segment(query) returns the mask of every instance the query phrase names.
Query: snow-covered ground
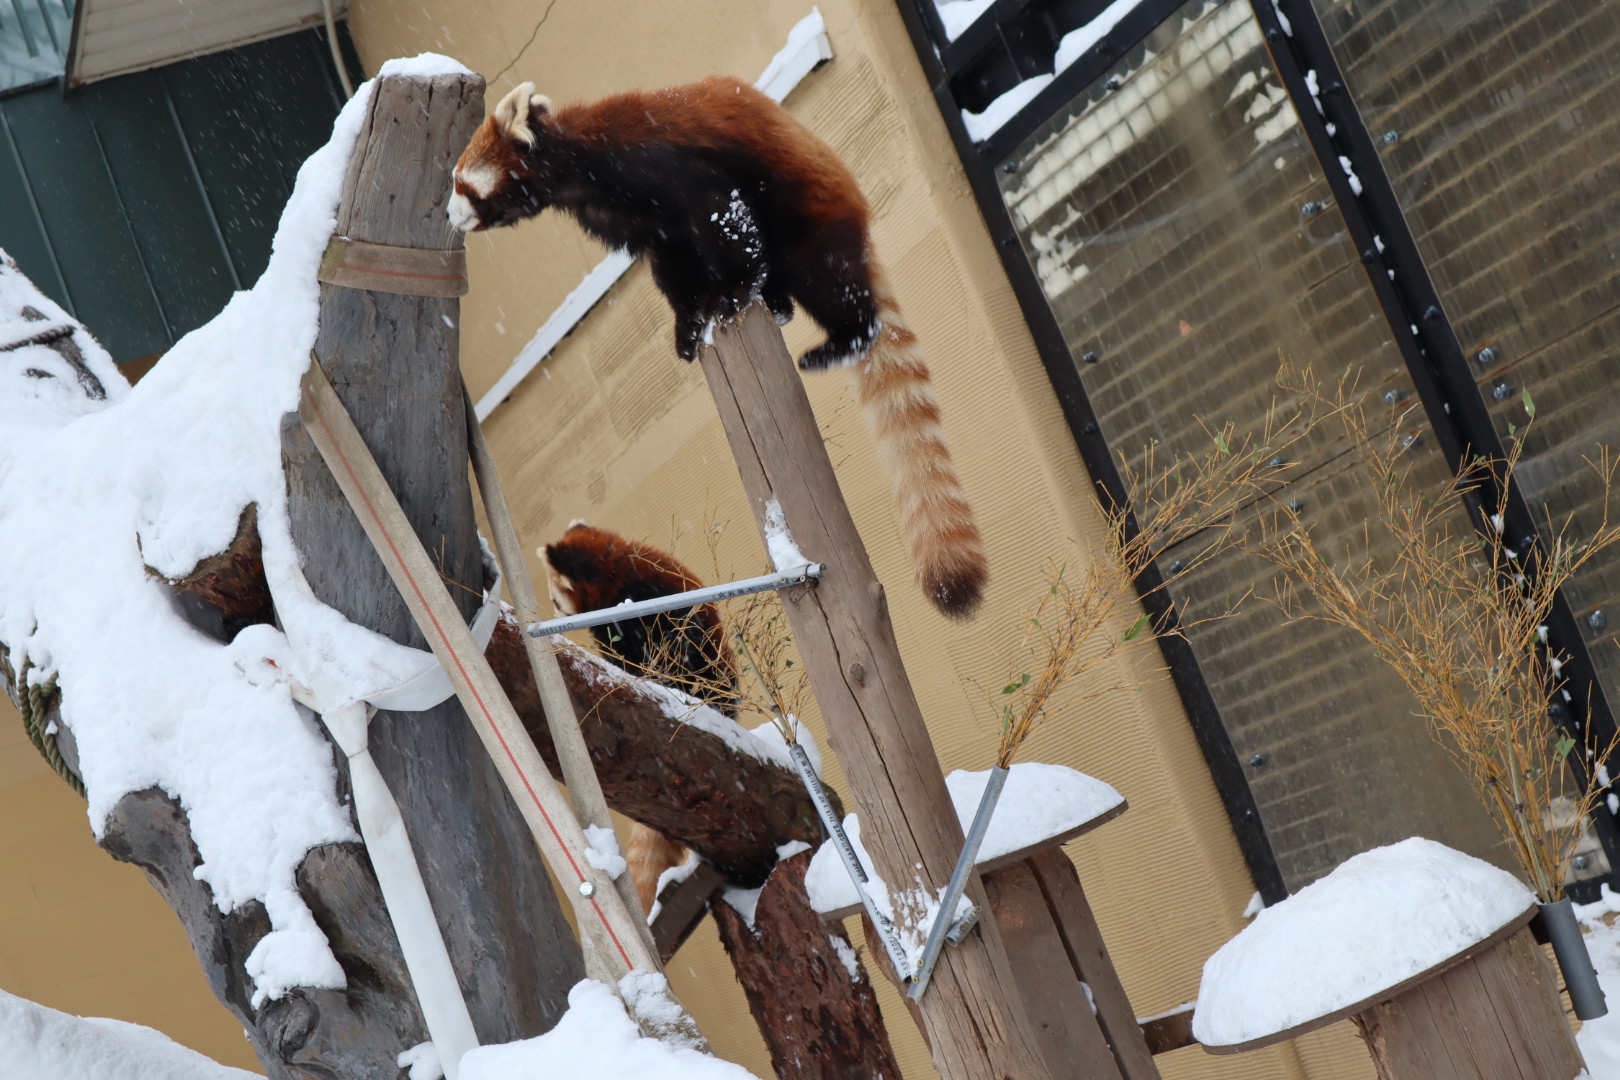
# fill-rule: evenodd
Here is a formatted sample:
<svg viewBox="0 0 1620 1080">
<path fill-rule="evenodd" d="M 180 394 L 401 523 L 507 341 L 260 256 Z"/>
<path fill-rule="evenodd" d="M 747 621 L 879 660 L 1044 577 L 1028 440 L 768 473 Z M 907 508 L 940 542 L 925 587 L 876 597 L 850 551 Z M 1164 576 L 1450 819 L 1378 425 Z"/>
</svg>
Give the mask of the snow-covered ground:
<svg viewBox="0 0 1620 1080">
<path fill-rule="evenodd" d="M 0 1076 L 8 1080 L 254 1080 L 255 1074 L 221 1065 L 178 1044 L 153 1029 L 116 1020 L 75 1017 L 0 991 Z"/>
</svg>

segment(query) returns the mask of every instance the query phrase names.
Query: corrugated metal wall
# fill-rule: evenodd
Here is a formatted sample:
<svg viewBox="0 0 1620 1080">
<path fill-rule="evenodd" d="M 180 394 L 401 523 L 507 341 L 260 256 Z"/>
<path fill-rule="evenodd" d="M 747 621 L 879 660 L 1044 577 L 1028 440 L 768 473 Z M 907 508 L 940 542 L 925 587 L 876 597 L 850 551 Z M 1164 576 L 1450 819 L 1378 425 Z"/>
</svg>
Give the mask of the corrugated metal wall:
<svg viewBox="0 0 1620 1080">
<path fill-rule="evenodd" d="M 322 33 L 312 30 L 88 86 L 65 97 L 56 82 L 0 98 L 0 242 L 32 280 L 88 326 L 120 362 L 159 352 L 216 313 L 234 290 L 252 284 L 266 265 L 276 223 L 303 158 L 325 142 L 342 99 Z"/>
</svg>

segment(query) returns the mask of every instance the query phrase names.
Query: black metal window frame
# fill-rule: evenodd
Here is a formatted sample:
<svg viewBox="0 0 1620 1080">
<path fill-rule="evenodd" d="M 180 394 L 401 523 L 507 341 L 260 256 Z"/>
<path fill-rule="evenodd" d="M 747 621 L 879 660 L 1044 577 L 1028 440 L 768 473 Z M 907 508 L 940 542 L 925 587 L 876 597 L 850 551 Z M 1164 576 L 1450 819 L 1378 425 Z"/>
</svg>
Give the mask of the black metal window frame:
<svg viewBox="0 0 1620 1080">
<path fill-rule="evenodd" d="M 949 40 L 933 0 L 897 0 L 897 5 L 1084 463 L 1103 501 L 1116 505 L 1125 498 L 1123 482 L 1055 315 L 1024 252 L 994 173 L 999 162 L 1185 4 L 1185 0 L 1143 0 L 991 135 L 975 143 L 961 112 L 982 112 L 990 102 L 1028 78 L 1053 74 L 1053 58 L 1062 35 L 1085 25 L 1110 6 L 1110 0 L 997 0 L 954 40 Z M 1454 473 L 1475 453 L 1498 459 L 1505 455 L 1452 324 L 1446 313 L 1360 111 L 1347 87 L 1310 0 L 1248 0 L 1271 56 L 1366 271 L 1441 448 Z M 1191 646 L 1181 637 L 1160 638 L 1160 647 L 1257 889 L 1268 905 L 1288 894 L 1252 790 Z M 1590 730 L 1600 746 L 1611 738 L 1616 724 L 1568 602 L 1560 595 L 1549 620 L 1547 648 L 1563 657 L 1568 699 L 1551 706 L 1558 720 L 1580 739 Z M 1593 824 L 1612 871 L 1608 876 L 1580 881 L 1567 890 L 1579 900 L 1596 899 L 1600 882 L 1620 883 L 1620 830 L 1600 802 Z M 1506 531 L 1522 539 L 1523 557 L 1533 565 L 1536 530 L 1528 505 L 1517 490 L 1509 491 Z M 1145 607 L 1154 620 L 1171 614 L 1160 574 L 1151 568 L 1135 585 Z M 1495 493 L 1481 490 L 1470 496 L 1468 510 L 1480 527 Z M 1313 71 L 1321 89 L 1319 113 L 1305 78 Z M 1349 158 L 1362 188 L 1357 193 L 1339 158 Z"/>
</svg>

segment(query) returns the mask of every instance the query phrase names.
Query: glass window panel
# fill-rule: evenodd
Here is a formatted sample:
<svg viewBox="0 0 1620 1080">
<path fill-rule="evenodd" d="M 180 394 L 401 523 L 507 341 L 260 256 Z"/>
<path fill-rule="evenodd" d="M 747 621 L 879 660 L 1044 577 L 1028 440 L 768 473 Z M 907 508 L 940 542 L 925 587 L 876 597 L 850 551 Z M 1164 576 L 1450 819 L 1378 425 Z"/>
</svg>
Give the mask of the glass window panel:
<svg viewBox="0 0 1620 1080">
<path fill-rule="evenodd" d="M 1602 485 L 1584 462 L 1603 446 L 1620 447 L 1620 205 L 1613 196 L 1620 179 L 1620 81 L 1620 5 L 1546 0 L 1354 0 L 1313 0 L 1353 94 L 1374 136 L 1390 131 L 1383 161 L 1466 354 L 1489 362 L 1470 361 L 1501 435 L 1527 420 L 1520 393 L 1528 389 L 1538 409 L 1518 476 L 1533 507 L 1545 506 L 1556 522 L 1572 514 L 1576 534 L 1588 533 L 1602 518 Z M 1620 702 L 1620 551 L 1610 550 L 1566 589 L 1611 708 Z"/>
<path fill-rule="evenodd" d="M 1135 457 L 1154 438 L 1161 454 L 1200 450 L 1207 439 L 1196 419 L 1256 428 L 1279 393 L 1274 380 L 1280 352 L 1329 380 L 1354 365 L 1376 426 L 1426 436 L 1422 414 L 1383 403 L 1386 392 L 1409 390 L 1406 369 L 1320 173 L 1247 5 L 1193 0 L 1013 152 L 996 174 L 1030 260 L 1062 328 L 1112 449 Z M 1321 622 L 1289 623 L 1271 603 L 1256 598 L 1231 619 L 1193 627 L 1189 636 L 1251 785 L 1287 885 L 1296 890 L 1361 850 L 1418 833 L 1507 865 L 1508 855 L 1458 769 L 1428 735 L 1406 690 L 1359 640 Z M 1342 440 L 1325 427 L 1291 455 L 1300 462 L 1280 500 L 1300 499 L 1325 551 L 1380 543 L 1364 529 L 1371 501 L 1364 473 Z M 1194 620 L 1253 587 L 1262 596 L 1275 595 L 1268 570 L 1253 556 L 1232 552 L 1182 577 L 1174 595 Z M 1448 473 L 1433 437 L 1423 437 L 1409 453 L 1420 482 L 1443 483 Z"/>
</svg>

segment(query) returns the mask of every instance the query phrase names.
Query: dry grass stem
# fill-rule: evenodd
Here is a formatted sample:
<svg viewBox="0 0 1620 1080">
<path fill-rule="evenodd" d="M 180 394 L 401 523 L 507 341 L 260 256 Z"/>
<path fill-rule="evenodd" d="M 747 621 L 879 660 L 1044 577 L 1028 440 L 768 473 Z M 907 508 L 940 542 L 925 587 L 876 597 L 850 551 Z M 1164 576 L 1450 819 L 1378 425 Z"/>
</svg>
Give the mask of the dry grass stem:
<svg viewBox="0 0 1620 1080">
<path fill-rule="evenodd" d="M 1606 448 L 1591 465 L 1603 481 L 1605 496 L 1600 522 L 1582 540 L 1572 536 L 1571 521 L 1545 521 L 1540 541 L 1516 551 L 1503 534 L 1509 484 L 1523 449 L 1523 431 L 1514 433 L 1506 461 L 1477 458 L 1438 493 L 1412 487 L 1398 423 L 1387 436 L 1371 434 L 1362 409 L 1347 405 L 1342 383 L 1331 402 L 1315 385 L 1301 384 L 1338 415 L 1375 488 L 1377 516 L 1364 527 L 1384 533 L 1380 546 L 1394 553 L 1375 561 L 1370 543 L 1325 553 L 1296 513 L 1281 507 L 1263 525 L 1253 549 L 1283 571 L 1282 607 L 1293 616 L 1317 618 L 1346 627 L 1363 637 L 1409 688 L 1436 735 L 1467 775 L 1542 901 L 1559 900 L 1586 817 L 1602 793 L 1596 766 L 1615 746 L 1579 745 L 1552 717 L 1548 704 L 1567 694 L 1559 671 L 1564 661 L 1544 648 L 1547 618 L 1559 590 L 1596 554 L 1620 539 L 1620 525 L 1611 523 L 1608 504 L 1617 462 Z M 1479 530 L 1458 534 L 1452 523 L 1472 517 Z M 1533 420 L 1535 406 L 1526 394 L 1523 403 Z"/>
<path fill-rule="evenodd" d="M 1128 603 L 1138 579 L 1167 552 L 1198 536 L 1205 541 L 1154 588 L 1162 589 L 1214 558 L 1238 541 L 1231 527 L 1240 508 L 1275 489 L 1285 478 L 1289 453 L 1322 419 L 1321 401 L 1306 394 L 1301 408 L 1274 402 L 1259 432 L 1238 437 L 1232 425 L 1203 429 L 1208 441 L 1201 452 L 1162 460 L 1157 443 L 1149 444 L 1135 466 L 1121 454 L 1120 471 L 1127 495 L 1124 505 L 1098 505 L 1106 522 L 1107 550 L 1094 554 L 1075 571 L 1056 565 L 1047 567 L 1047 592 L 1025 619 L 1022 636 L 1012 653 L 1002 656 L 1007 677 L 998 691 L 986 694 L 1000 715 L 997 766 L 1007 767 L 1022 744 L 1044 720 L 1058 691 L 1079 677 L 1108 665 L 1127 647 L 1191 628 L 1170 615 L 1156 623 L 1144 611 L 1122 632 L 1115 632 L 1117 609 Z M 1131 687 L 1117 680 L 1086 690 L 1075 704 Z M 1236 608 L 1246 597 L 1229 600 L 1226 613 Z"/>
</svg>

